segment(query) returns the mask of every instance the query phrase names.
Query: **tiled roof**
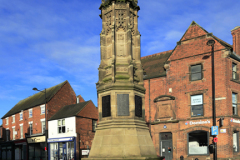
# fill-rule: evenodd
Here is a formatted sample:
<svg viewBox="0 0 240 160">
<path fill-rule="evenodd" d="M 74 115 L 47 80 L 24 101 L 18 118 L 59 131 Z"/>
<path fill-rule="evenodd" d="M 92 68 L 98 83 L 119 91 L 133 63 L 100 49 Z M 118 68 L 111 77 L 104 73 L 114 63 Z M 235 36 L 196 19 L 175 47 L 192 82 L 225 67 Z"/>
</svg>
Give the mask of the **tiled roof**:
<svg viewBox="0 0 240 160">
<path fill-rule="evenodd" d="M 143 79 L 145 80 L 148 79 L 155 78 L 163 76 L 166 76 L 166 72 L 164 68 L 164 65 L 166 61 L 170 55 L 172 51 L 173 50 L 169 50 L 169 51 L 162 52 L 155 54 L 147 56 L 141 58 L 141 61 L 145 74 Z"/>
<path fill-rule="evenodd" d="M 65 106 L 58 111 L 57 113 L 52 116 L 49 120 L 54 120 L 68 117 L 77 116 L 80 111 L 92 100 L 88 101 L 87 101 L 76 104 L 69 105 Z"/>
<path fill-rule="evenodd" d="M 20 101 L 9 111 L 2 117 L 2 119 L 6 117 L 8 117 L 15 114 L 27 109 L 40 105 L 45 103 L 45 93 L 43 92 L 39 92 L 27 98 Z M 46 102 L 49 102 L 52 98 L 61 88 L 65 83 L 69 83 L 68 82 L 67 80 L 55 86 L 46 89 Z"/>
</svg>

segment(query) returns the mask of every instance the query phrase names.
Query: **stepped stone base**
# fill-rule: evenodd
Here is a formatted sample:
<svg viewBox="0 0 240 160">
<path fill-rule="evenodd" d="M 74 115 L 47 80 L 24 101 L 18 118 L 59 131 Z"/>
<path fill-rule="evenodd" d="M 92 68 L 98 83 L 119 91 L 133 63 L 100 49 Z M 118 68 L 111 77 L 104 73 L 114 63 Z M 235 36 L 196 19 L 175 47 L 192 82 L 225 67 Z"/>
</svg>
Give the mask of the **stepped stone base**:
<svg viewBox="0 0 240 160">
<path fill-rule="evenodd" d="M 100 122 L 97 128 L 92 145 L 89 156 L 89 158 L 84 158 L 84 160 L 120 160 L 118 159 L 130 160 L 137 159 L 135 160 L 155 159 L 159 159 L 156 154 L 156 152 L 152 140 L 150 136 L 149 130 L 145 122 L 146 121 L 131 119 L 117 119 L 113 120 L 109 120 Z"/>
</svg>

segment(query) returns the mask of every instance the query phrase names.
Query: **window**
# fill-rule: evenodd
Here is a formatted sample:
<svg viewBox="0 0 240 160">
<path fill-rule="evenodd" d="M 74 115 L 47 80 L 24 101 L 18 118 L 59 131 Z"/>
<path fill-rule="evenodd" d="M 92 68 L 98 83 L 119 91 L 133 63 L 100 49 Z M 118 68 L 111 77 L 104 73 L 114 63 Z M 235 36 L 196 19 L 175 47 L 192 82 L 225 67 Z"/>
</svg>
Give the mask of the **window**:
<svg viewBox="0 0 240 160">
<path fill-rule="evenodd" d="M 32 117 L 32 109 L 29 109 L 29 117 Z"/>
<path fill-rule="evenodd" d="M 20 121 L 23 120 L 23 112 L 20 112 Z"/>
<path fill-rule="evenodd" d="M 45 114 L 45 105 L 41 105 L 40 108 L 41 106 L 41 114 Z"/>
<path fill-rule="evenodd" d="M 13 132 L 12 130 L 13 136 L 13 140 L 15 140 L 15 127 L 12 127 Z"/>
<path fill-rule="evenodd" d="M 15 123 L 15 115 L 13 115 L 12 118 L 12 123 Z"/>
<path fill-rule="evenodd" d="M 232 76 L 233 80 L 239 79 L 237 77 L 237 64 L 233 63 L 232 64 Z"/>
<path fill-rule="evenodd" d="M 232 103 L 233 115 L 237 115 L 237 94 L 236 93 L 232 93 Z"/>
<path fill-rule="evenodd" d="M 207 155 L 208 153 L 208 132 L 204 131 L 195 131 L 188 133 L 188 154 L 191 155 Z"/>
<path fill-rule="evenodd" d="M 44 135 L 45 131 L 45 121 L 41 121 L 42 128 L 42 132 Z"/>
<path fill-rule="evenodd" d="M 62 120 L 58 120 L 58 133 L 65 133 L 65 119 L 60 119 Z"/>
<path fill-rule="evenodd" d="M 7 127 L 6 132 L 6 141 L 9 141 L 10 139 L 10 131 Z"/>
<path fill-rule="evenodd" d="M 203 76 L 202 75 L 202 65 L 200 64 L 196 65 L 192 65 L 190 68 L 190 80 L 192 81 L 201 80 Z"/>
<path fill-rule="evenodd" d="M 92 120 L 92 131 L 95 132 L 96 131 L 97 121 L 96 120 Z"/>
<path fill-rule="evenodd" d="M 235 152 L 239 152 L 239 132 L 233 132 L 233 151 Z"/>
<path fill-rule="evenodd" d="M 29 135 L 32 135 L 33 133 L 33 128 L 32 123 L 29 123 Z"/>
<path fill-rule="evenodd" d="M 203 116 L 203 95 L 201 94 L 199 95 L 192 95 L 191 98 L 191 116 L 194 117 L 199 116 Z"/>
<path fill-rule="evenodd" d="M 20 124 L 20 135 L 21 137 L 19 138 L 23 139 L 23 124 Z"/>
<path fill-rule="evenodd" d="M 6 125 L 8 125 L 8 120 L 9 118 L 7 116 L 6 121 Z"/>
</svg>

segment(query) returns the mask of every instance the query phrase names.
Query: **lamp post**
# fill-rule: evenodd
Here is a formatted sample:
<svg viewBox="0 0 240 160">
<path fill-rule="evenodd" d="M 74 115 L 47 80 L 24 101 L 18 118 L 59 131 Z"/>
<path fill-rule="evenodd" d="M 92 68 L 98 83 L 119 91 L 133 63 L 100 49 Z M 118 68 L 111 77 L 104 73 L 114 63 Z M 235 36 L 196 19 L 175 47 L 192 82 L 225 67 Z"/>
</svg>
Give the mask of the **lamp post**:
<svg viewBox="0 0 240 160">
<path fill-rule="evenodd" d="M 215 41 L 213 39 L 209 39 L 211 40 L 208 40 L 207 45 L 212 47 L 211 50 L 211 61 L 212 67 L 211 65 L 212 71 L 212 110 L 213 114 L 212 112 L 213 116 L 213 126 L 216 126 L 216 118 L 215 103 L 215 79 L 214 64 L 214 47 Z M 213 155 L 214 160 L 217 160 L 217 142 L 213 142 L 214 146 Z M 217 135 L 213 135 L 213 138 L 217 137 L 215 136 Z"/>
<path fill-rule="evenodd" d="M 47 117 L 46 102 L 46 88 L 43 90 L 42 91 L 37 89 L 37 88 L 34 87 L 33 90 L 35 91 L 44 92 L 45 96 L 45 160 L 48 160 L 48 151 L 47 142 L 48 134 L 46 129 L 47 127 Z"/>
</svg>

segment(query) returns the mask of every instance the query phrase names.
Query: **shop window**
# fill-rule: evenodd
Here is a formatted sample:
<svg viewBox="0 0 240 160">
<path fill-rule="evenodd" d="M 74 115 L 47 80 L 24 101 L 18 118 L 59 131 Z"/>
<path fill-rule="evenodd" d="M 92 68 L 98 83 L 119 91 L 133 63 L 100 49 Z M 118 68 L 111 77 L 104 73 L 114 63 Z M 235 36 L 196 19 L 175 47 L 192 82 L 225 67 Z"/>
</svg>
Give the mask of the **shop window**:
<svg viewBox="0 0 240 160">
<path fill-rule="evenodd" d="M 29 117 L 32 117 L 32 109 L 29 109 Z"/>
<path fill-rule="evenodd" d="M 42 129 L 42 133 L 45 134 L 45 121 L 42 121 L 41 123 Z"/>
<path fill-rule="evenodd" d="M 23 112 L 20 112 L 20 120 L 19 118 L 20 121 L 23 120 Z"/>
<path fill-rule="evenodd" d="M 8 120 L 9 118 L 7 116 L 6 121 L 6 125 L 8 125 Z"/>
<path fill-rule="evenodd" d="M 97 121 L 96 120 L 92 120 L 92 131 L 95 132 L 96 131 Z"/>
<path fill-rule="evenodd" d="M 239 132 L 235 131 L 234 133 L 233 131 L 233 151 L 235 152 L 239 152 Z"/>
<path fill-rule="evenodd" d="M 232 105 L 233 115 L 237 115 L 237 94 L 236 93 L 232 93 Z"/>
<path fill-rule="evenodd" d="M 65 119 L 60 119 L 62 120 L 58 120 L 58 133 L 65 133 Z"/>
<path fill-rule="evenodd" d="M 188 133 L 188 154 L 191 155 L 207 155 L 208 153 L 208 132 L 204 131 L 195 131 Z"/>
<path fill-rule="evenodd" d="M 201 94 L 199 95 L 192 95 L 191 98 L 191 116 L 194 117 L 199 116 L 203 116 L 203 95 Z"/>
<path fill-rule="evenodd" d="M 45 114 L 45 105 L 41 105 L 40 107 L 41 109 L 41 114 Z"/>
<path fill-rule="evenodd" d="M 12 123 L 15 123 L 15 115 L 13 115 L 12 118 Z"/>
<path fill-rule="evenodd" d="M 192 81 L 201 80 L 203 78 L 202 69 L 202 64 L 196 64 L 198 65 L 194 65 L 190 66 L 190 80 Z"/>
<path fill-rule="evenodd" d="M 237 64 L 233 63 L 232 64 L 232 78 L 233 80 L 237 80 L 238 79 L 237 70 Z"/>
</svg>

